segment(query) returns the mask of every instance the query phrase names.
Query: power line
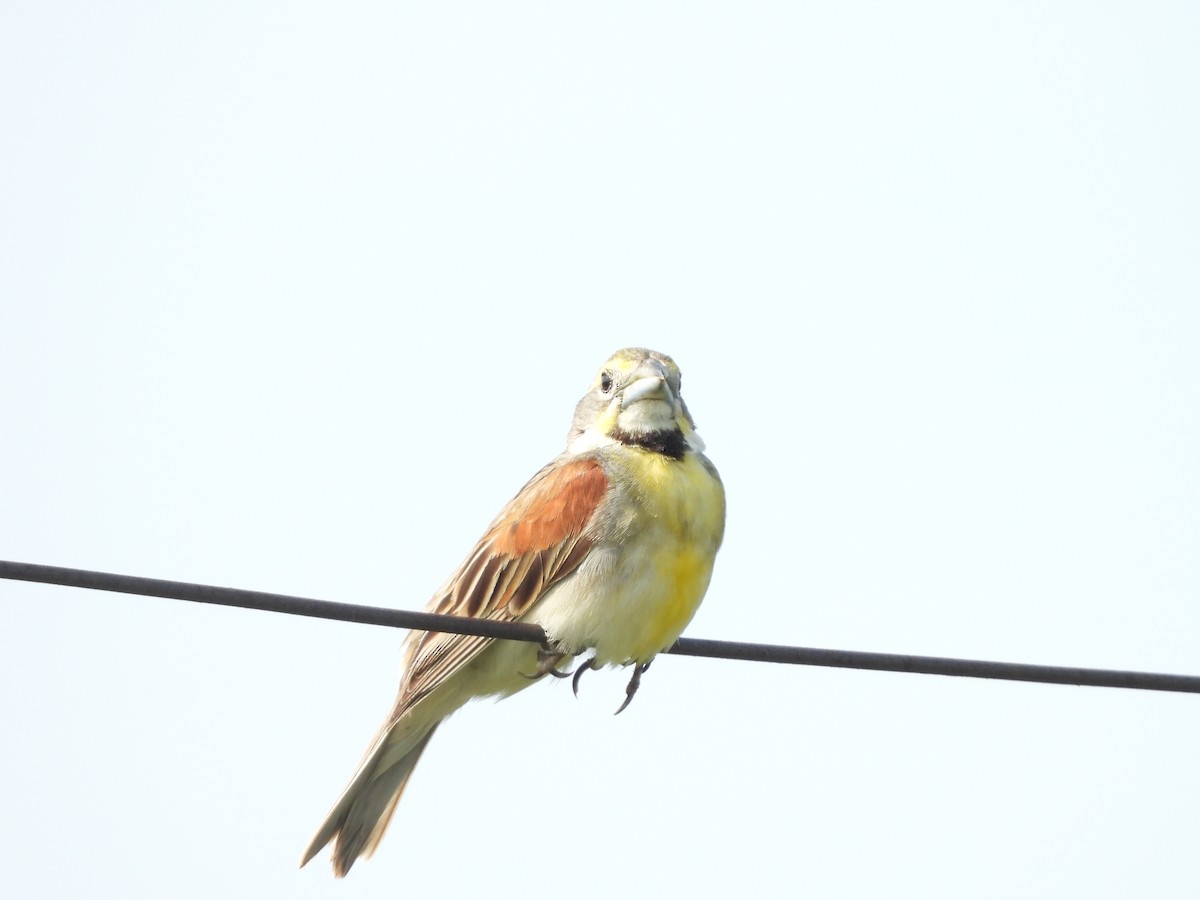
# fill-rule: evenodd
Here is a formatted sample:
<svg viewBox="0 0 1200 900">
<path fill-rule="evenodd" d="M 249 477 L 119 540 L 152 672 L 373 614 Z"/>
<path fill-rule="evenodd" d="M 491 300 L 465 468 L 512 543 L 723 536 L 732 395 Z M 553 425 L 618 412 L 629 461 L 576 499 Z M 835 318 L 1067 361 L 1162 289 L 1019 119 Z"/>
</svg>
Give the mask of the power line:
<svg viewBox="0 0 1200 900">
<path fill-rule="evenodd" d="M 389 627 L 449 632 L 540 643 L 547 639 L 543 630 L 535 624 L 497 621 L 375 607 L 248 590 L 0 560 L 0 578 L 205 603 Z M 711 658 L 1046 683 L 1193 693 L 1200 693 L 1200 676 L 1010 663 L 950 658 L 825 649 L 688 638 L 682 638 L 666 653 Z"/>
</svg>

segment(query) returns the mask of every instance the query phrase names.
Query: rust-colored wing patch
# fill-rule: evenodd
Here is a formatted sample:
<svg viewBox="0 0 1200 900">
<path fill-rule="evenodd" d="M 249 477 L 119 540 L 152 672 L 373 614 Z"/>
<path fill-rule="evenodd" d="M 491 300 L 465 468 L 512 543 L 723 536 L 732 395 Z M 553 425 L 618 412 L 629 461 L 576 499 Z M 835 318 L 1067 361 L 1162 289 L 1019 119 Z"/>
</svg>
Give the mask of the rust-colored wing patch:
<svg viewBox="0 0 1200 900">
<path fill-rule="evenodd" d="M 488 537 L 492 538 L 495 552 L 507 556 L 516 556 L 553 547 L 581 532 L 604 496 L 608 481 L 596 460 L 581 460 L 556 468 L 546 469 L 528 483 L 494 523 Z"/>
<path fill-rule="evenodd" d="M 595 459 L 583 459 L 545 467 L 510 501 L 445 587 L 432 598 L 427 608 L 440 613 L 503 620 L 514 620 L 531 608 L 548 588 L 577 569 L 592 545 L 583 533 L 607 491 L 607 477 Z M 430 693 L 486 647 L 493 639 L 445 633 L 420 632 L 410 635 L 406 646 L 405 675 L 394 715 L 398 717 Z"/>
</svg>

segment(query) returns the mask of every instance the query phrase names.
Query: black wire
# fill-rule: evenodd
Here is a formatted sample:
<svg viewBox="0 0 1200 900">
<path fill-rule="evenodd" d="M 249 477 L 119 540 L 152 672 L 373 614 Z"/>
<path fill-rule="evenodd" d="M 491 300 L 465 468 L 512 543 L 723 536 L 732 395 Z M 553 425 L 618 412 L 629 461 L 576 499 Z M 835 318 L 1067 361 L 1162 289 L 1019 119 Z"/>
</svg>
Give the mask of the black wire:
<svg viewBox="0 0 1200 900">
<path fill-rule="evenodd" d="M 199 602 L 373 625 L 458 633 L 541 643 L 547 639 L 543 630 L 535 624 L 469 618 L 334 602 L 270 593 L 0 560 L 0 578 Z M 1200 676 L 994 662 L 987 661 L 681 638 L 667 653 L 712 658 L 1047 683 L 1194 693 L 1200 693 Z"/>
</svg>

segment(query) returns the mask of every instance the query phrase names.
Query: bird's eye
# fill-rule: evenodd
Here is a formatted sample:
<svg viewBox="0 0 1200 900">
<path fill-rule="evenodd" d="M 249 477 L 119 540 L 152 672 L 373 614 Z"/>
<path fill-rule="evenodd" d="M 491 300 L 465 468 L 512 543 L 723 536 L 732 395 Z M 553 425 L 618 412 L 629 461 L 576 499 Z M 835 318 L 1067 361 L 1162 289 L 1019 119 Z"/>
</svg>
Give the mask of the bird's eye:
<svg viewBox="0 0 1200 900">
<path fill-rule="evenodd" d="M 601 374 L 600 383 L 600 388 L 602 392 L 606 394 L 611 391 L 614 383 L 611 374 L 606 371 Z"/>
</svg>

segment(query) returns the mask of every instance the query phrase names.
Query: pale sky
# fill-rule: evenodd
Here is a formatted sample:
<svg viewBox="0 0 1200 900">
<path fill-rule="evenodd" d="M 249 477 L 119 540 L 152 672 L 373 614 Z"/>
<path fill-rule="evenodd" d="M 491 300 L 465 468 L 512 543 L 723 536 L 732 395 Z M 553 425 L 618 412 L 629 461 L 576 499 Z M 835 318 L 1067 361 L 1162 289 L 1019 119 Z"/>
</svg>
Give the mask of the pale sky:
<svg viewBox="0 0 1200 900">
<path fill-rule="evenodd" d="M 1200 674 L 1200 20 L 1195 4 L 111 3 L 0 3 L 0 558 L 419 609 L 513 492 L 562 447 L 573 406 L 604 359 L 622 345 L 650 345 L 679 361 L 687 400 L 729 491 L 728 537 L 691 637 Z M 589 675 L 578 701 L 558 682 L 463 710 L 432 740 L 377 856 L 334 884 L 324 854 L 302 871 L 297 861 L 393 701 L 403 634 L 376 628 L 2 581 L 0 644 L 0 894 L 17 898 L 500 897 L 1193 898 L 1200 889 L 1200 697 L 665 657 L 620 718 L 626 672 Z"/>
</svg>

